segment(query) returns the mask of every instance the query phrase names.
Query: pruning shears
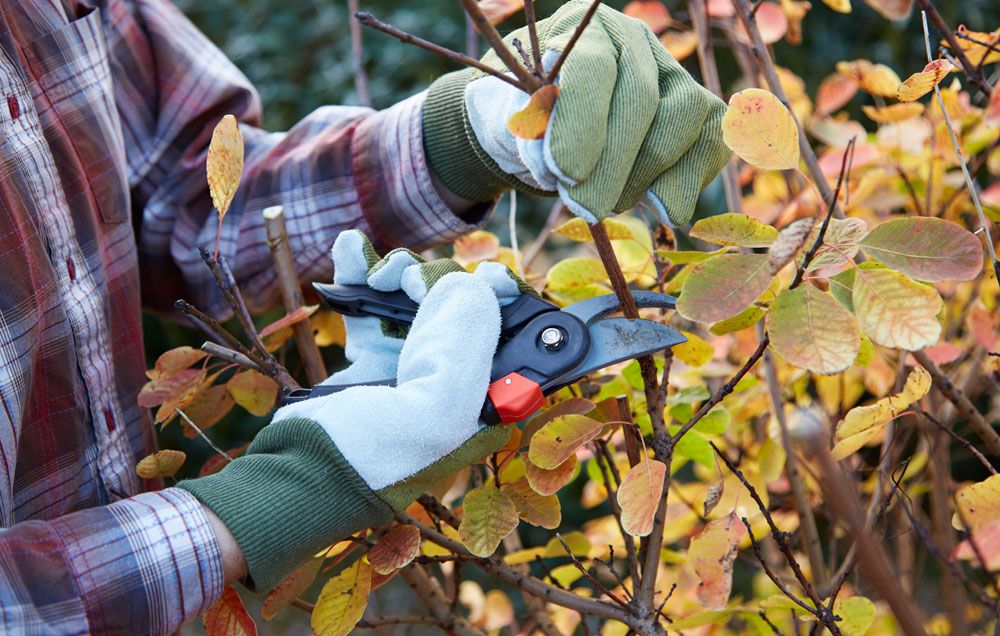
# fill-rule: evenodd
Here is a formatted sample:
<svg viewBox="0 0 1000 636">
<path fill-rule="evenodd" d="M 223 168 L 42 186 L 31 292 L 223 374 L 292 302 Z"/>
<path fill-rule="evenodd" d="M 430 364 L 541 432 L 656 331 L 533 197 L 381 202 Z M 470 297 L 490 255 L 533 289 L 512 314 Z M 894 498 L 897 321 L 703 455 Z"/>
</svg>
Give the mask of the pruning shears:
<svg viewBox="0 0 1000 636">
<path fill-rule="evenodd" d="M 642 318 L 633 320 L 610 316 L 620 309 L 620 302 L 613 293 L 584 300 L 563 308 L 529 294 L 523 294 L 501 309 L 501 335 L 492 366 L 491 381 L 480 419 L 487 424 L 509 424 L 526 419 L 545 404 L 545 396 L 573 383 L 583 376 L 615 363 L 664 350 L 686 341 L 681 333 L 663 324 Z M 419 306 L 403 292 L 380 292 L 365 286 L 314 283 L 315 289 L 331 308 L 346 316 L 371 316 L 399 323 L 411 324 Z M 647 291 L 631 291 L 638 308 L 674 309 L 677 301 L 673 296 Z M 312 388 L 290 391 L 283 400 L 285 404 L 336 393 L 355 385 L 317 385 Z M 397 381 L 393 378 L 364 384 L 394 386 Z"/>
</svg>

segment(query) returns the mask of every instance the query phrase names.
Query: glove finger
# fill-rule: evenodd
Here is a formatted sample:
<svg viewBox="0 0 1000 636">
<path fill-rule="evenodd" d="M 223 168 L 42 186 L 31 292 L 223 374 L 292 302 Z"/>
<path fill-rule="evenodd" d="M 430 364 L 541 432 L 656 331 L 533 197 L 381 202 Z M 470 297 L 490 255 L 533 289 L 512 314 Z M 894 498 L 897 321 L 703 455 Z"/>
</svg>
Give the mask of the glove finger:
<svg viewBox="0 0 1000 636">
<path fill-rule="evenodd" d="M 560 90 L 545 137 L 544 150 L 550 167 L 562 181 L 569 183 L 581 182 L 589 177 L 599 160 L 606 144 L 609 111 L 618 73 L 616 66 L 617 52 L 607 34 L 595 18 L 582 34 L 562 66 L 558 80 Z M 583 12 L 578 15 L 566 14 L 567 24 L 554 23 L 551 32 L 563 31 L 544 43 L 547 50 L 563 50 Z"/>
<path fill-rule="evenodd" d="M 397 248 L 388 253 L 368 271 L 366 282 L 372 289 L 385 292 L 396 291 L 401 288 L 401 278 L 404 271 L 407 267 L 424 263 L 424 259 L 407 248 Z"/>
<path fill-rule="evenodd" d="M 598 162 L 588 178 L 580 183 L 565 187 L 569 197 L 598 218 L 604 218 L 613 212 L 626 184 L 630 172 L 660 104 L 657 72 L 654 58 L 649 46 L 642 45 L 648 28 L 639 21 L 619 21 L 608 24 L 607 28 L 613 41 L 640 43 L 624 46 L 619 55 L 617 70 L 617 82 L 612 93 L 605 144 Z M 587 147 L 586 136 L 576 139 L 576 148 Z"/>
<path fill-rule="evenodd" d="M 399 287 L 413 300 L 418 303 L 422 303 L 428 292 L 441 278 L 450 273 L 457 272 L 465 272 L 464 268 L 455 261 L 447 257 L 429 262 L 423 262 L 408 266 L 402 273 Z"/>
<path fill-rule="evenodd" d="M 715 99 L 710 108 L 710 113 L 701 131 L 701 136 L 676 163 L 657 178 L 643 201 L 658 214 L 663 222 L 676 226 L 686 225 L 692 217 L 700 192 L 713 180 L 729 159 L 731 152 L 722 141 L 721 121 L 727 107 L 721 100 Z"/>
<path fill-rule="evenodd" d="M 361 285 L 366 283 L 366 275 L 370 268 L 378 262 L 379 257 L 367 236 L 359 230 L 347 230 L 338 235 L 331 250 L 331 255 L 334 267 L 334 273 L 333 278 L 335 283 L 347 285 Z"/>
<path fill-rule="evenodd" d="M 621 196 L 615 206 L 615 212 L 631 209 L 646 192 L 655 179 L 673 165 L 696 141 L 702 130 L 715 98 L 698 84 L 676 61 L 647 28 L 645 32 L 651 55 L 657 60 L 659 92 L 660 97 L 655 116 L 642 144 Z"/>
</svg>

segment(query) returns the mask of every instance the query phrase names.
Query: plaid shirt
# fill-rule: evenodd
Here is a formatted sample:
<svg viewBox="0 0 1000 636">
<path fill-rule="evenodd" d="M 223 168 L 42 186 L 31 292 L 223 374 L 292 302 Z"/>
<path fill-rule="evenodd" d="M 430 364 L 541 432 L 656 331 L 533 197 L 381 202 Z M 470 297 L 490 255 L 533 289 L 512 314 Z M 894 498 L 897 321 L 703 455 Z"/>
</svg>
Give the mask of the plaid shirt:
<svg viewBox="0 0 1000 636">
<path fill-rule="evenodd" d="M 329 276 L 328 250 L 339 231 L 361 228 L 383 249 L 403 244 L 418 249 L 454 238 L 475 228 L 451 212 L 435 192 L 422 151 L 420 95 L 381 112 L 349 107 L 322 107 L 285 134 L 259 130 L 260 101 L 245 77 L 166 0 L 1 0 L 0 7 L 0 304 L 0 525 L 0 615 L 0 632 L 167 634 L 216 600 L 224 584 L 218 548 L 199 503 L 177 488 L 138 494 L 155 486 L 139 482 L 134 463 L 156 447 L 149 415 L 135 400 L 145 378 L 140 306 L 164 309 L 180 296 L 221 315 L 224 304 L 197 252 L 197 245 L 214 243 L 216 223 L 205 181 L 205 154 L 214 124 L 228 112 L 240 120 L 247 148 L 244 182 L 223 225 L 222 250 L 253 305 L 263 307 L 278 298 L 261 210 L 282 203 L 300 271 L 307 280 Z"/>
</svg>

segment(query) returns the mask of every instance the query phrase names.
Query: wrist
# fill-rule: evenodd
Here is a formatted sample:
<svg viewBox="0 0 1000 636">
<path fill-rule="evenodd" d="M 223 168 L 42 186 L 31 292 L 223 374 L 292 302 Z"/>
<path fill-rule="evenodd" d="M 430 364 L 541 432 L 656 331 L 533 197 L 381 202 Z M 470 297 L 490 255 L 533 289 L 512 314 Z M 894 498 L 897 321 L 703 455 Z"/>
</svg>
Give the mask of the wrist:
<svg viewBox="0 0 1000 636">
<path fill-rule="evenodd" d="M 202 508 L 209 522 L 217 541 L 223 564 L 224 578 L 227 583 L 244 579 L 247 575 L 247 565 L 246 560 L 233 534 L 217 515 L 208 507 L 202 504 Z"/>
</svg>

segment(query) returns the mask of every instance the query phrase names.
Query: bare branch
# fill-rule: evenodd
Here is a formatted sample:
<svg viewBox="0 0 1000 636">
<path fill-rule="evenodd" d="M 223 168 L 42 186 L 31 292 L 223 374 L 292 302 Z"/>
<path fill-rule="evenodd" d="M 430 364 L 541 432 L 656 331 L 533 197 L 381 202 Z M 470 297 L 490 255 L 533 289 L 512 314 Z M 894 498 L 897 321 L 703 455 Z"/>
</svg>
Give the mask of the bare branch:
<svg viewBox="0 0 1000 636">
<path fill-rule="evenodd" d="M 542 82 L 520 63 L 504 42 L 495 28 L 479 7 L 477 0 L 460 0 L 461 5 L 476 27 L 479 32 L 486 40 L 503 63 L 515 76 L 525 88 L 526 92 L 533 93 L 542 86 Z"/>
<path fill-rule="evenodd" d="M 985 95 L 990 96 L 993 89 L 983 75 L 981 69 L 977 69 L 970 61 L 958 42 L 952 30 L 941 15 L 931 0 L 917 0 L 924 12 L 931 20 L 947 42 L 952 54 L 957 60 L 970 81 L 978 87 Z"/>
<path fill-rule="evenodd" d="M 368 107 L 372 106 L 368 89 L 368 82 L 363 63 L 363 38 L 360 26 L 357 20 L 349 20 L 349 26 L 351 41 L 353 74 L 355 89 L 362 104 Z M 359 10 L 358 0 L 347 0 L 348 12 L 351 16 L 355 15 Z"/>
<path fill-rule="evenodd" d="M 593 0 L 593 1 L 565 47 L 552 67 L 549 71 L 547 77 L 547 83 L 554 83 L 562 66 L 579 38 L 590 22 L 597 9 L 600 4 L 601 0 Z"/>
</svg>

